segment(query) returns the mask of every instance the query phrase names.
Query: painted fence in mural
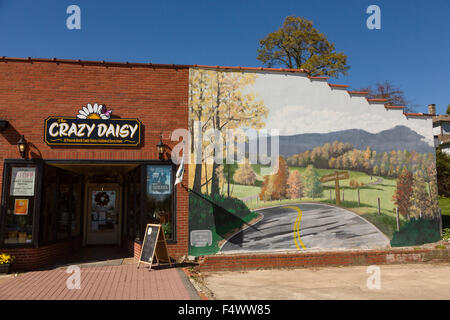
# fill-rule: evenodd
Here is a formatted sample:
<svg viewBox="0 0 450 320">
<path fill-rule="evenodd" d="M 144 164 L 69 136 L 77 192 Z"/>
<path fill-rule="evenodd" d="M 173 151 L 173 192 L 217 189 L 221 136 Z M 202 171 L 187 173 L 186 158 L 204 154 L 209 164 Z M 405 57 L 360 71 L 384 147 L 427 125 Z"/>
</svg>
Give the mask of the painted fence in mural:
<svg viewBox="0 0 450 320">
<path fill-rule="evenodd" d="M 287 74 L 272 72 L 240 72 L 195 68 L 190 70 L 190 131 L 194 139 L 190 146 L 191 160 L 189 168 L 190 195 L 189 203 L 190 255 L 203 255 L 221 252 L 248 252 L 286 250 L 359 248 L 373 248 L 413 245 L 439 240 L 436 174 L 431 118 L 416 116 L 406 116 L 401 108 L 386 108 L 384 104 L 369 101 L 362 95 L 329 85 L 327 81 L 310 79 L 306 74 Z M 240 133 L 229 137 L 230 129 Z M 218 162 L 219 154 L 228 156 Z"/>
</svg>

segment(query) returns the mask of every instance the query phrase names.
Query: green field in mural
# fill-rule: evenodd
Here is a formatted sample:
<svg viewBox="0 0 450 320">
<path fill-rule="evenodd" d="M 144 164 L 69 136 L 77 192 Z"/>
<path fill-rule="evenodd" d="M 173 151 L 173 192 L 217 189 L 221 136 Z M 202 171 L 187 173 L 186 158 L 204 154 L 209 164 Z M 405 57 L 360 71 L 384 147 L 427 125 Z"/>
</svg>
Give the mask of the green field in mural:
<svg viewBox="0 0 450 320">
<path fill-rule="evenodd" d="M 349 171 L 350 179 L 340 181 L 341 191 L 341 201 L 344 194 L 341 205 L 362 216 L 371 222 L 391 239 L 396 227 L 396 219 L 395 206 L 392 199 L 396 186 L 396 179 L 387 177 L 371 176 L 363 172 Z M 289 204 L 301 202 L 319 202 L 335 204 L 335 190 L 333 182 L 328 182 L 323 184 L 324 190 L 321 198 L 312 198 L 304 197 L 300 199 L 288 199 L 269 201 L 263 201 L 258 198 L 262 187 L 241 185 L 232 183 L 230 184 L 231 196 L 237 198 L 242 199 L 251 210 L 282 204 Z M 350 180 L 355 180 L 360 183 L 364 183 L 364 186 L 360 187 L 360 202 L 358 205 L 358 190 L 349 186 Z M 321 177 L 335 172 L 335 170 L 329 169 L 316 169 Z M 255 165 L 254 167 L 266 173 L 270 168 L 267 166 Z M 302 175 L 307 168 L 293 167 L 289 171 L 298 171 Z M 378 197 L 380 200 L 380 215 L 378 215 Z M 401 224 L 405 219 L 401 217 Z M 227 190 L 222 190 L 223 194 Z"/>
</svg>

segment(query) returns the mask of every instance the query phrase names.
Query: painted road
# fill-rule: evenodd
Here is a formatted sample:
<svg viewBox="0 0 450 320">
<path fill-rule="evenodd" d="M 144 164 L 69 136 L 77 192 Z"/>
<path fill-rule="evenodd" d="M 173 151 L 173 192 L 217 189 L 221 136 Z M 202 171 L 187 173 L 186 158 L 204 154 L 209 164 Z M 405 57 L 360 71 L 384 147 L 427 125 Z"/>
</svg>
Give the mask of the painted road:
<svg viewBox="0 0 450 320">
<path fill-rule="evenodd" d="M 299 208 L 302 212 L 299 229 L 300 238 L 306 249 L 335 249 L 339 248 L 354 249 L 364 249 L 385 247 L 389 245 L 389 239 L 371 223 L 352 212 L 341 208 L 324 204 L 310 204 L 305 203 L 264 209 L 257 211 L 265 216 L 258 223 L 234 235 L 221 247 L 221 252 L 249 251 L 298 250 L 294 239 L 294 225 L 299 214 L 295 207 Z"/>
</svg>

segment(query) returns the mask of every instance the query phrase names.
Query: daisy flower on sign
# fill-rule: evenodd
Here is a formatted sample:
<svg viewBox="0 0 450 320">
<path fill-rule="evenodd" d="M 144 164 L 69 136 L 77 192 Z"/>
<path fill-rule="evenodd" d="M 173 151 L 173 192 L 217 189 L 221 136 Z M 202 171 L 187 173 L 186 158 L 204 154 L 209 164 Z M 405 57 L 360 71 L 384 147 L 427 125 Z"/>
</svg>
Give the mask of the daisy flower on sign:
<svg viewBox="0 0 450 320">
<path fill-rule="evenodd" d="M 93 106 L 90 104 L 86 104 L 88 105 L 79 110 L 79 115 L 78 113 L 77 118 L 82 119 L 103 119 L 105 120 L 110 118 L 110 116 L 111 112 L 106 112 L 106 107 L 103 105 L 94 104 Z"/>
</svg>

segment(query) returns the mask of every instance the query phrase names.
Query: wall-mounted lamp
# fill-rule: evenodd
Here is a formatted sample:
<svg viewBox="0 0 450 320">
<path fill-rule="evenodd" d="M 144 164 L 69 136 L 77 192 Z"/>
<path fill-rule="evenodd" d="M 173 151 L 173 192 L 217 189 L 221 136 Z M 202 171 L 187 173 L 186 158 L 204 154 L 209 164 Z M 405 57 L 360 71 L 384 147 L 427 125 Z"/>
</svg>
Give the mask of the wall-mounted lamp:
<svg viewBox="0 0 450 320">
<path fill-rule="evenodd" d="M 0 132 L 4 132 L 7 127 L 8 127 L 9 123 L 7 120 L 4 120 L 0 119 Z"/>
<path fill-rule="evenodd" d="M 18 150 L 21 156 L 21 157 L 25 159 L 26 157 L 27 146 L 27 142 L 24 137 L 24 135 L 21 135 L 21 137 L 19 141 L 17 142 Z"/>
<path fill-rule="evenodd" d="M 162 135 L 160 135 L 160 140 L 156 147 L 157 147 L 157 149 L 160 161 L 161 160 L 163 160 L 164 156 L 165 145 L 162 141 Z"/>
</svg>

